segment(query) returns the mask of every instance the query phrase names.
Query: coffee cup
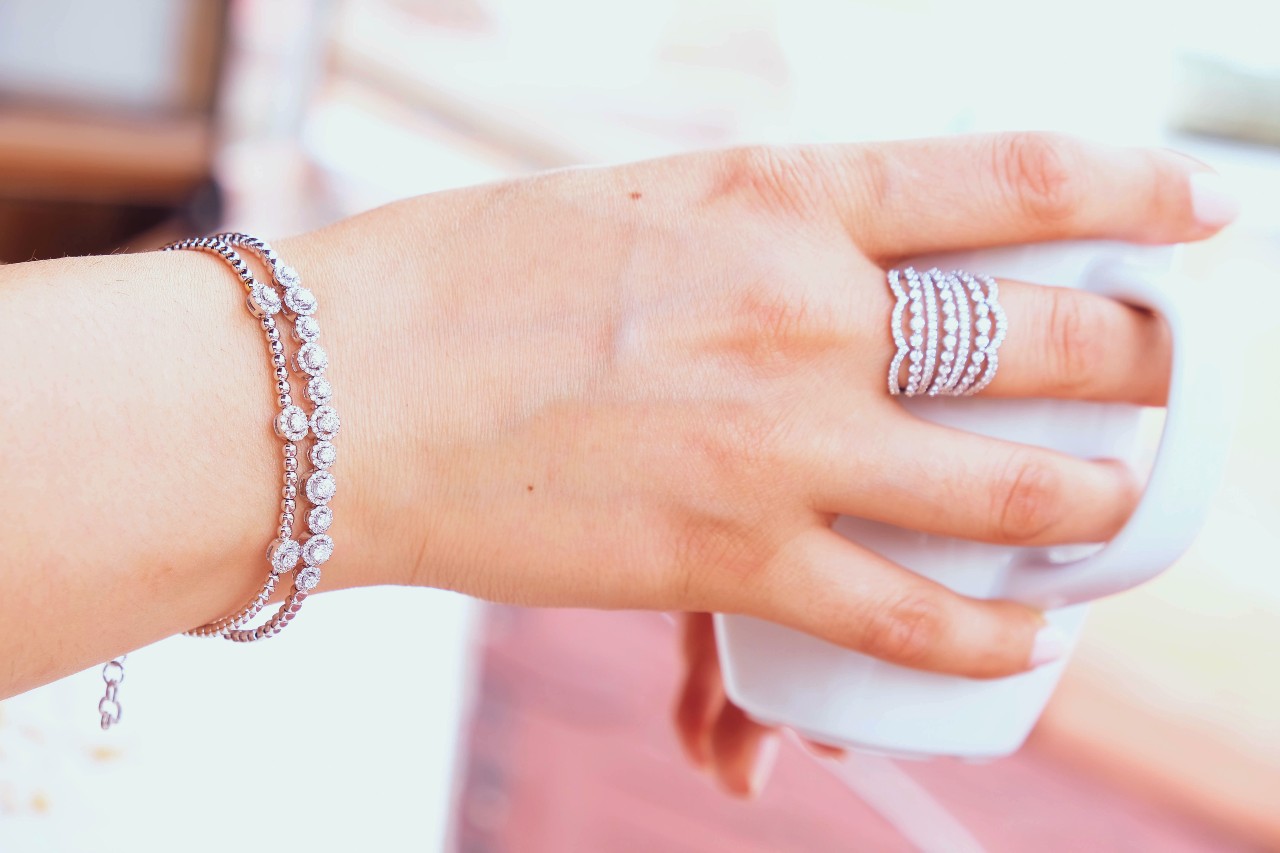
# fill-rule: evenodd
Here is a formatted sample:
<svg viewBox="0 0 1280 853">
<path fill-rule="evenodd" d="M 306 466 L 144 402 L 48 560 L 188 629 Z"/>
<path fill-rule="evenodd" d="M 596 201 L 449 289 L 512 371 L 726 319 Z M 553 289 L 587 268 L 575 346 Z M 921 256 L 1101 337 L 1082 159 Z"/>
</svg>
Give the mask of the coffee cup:
<svg viewBox="0 0 1280 853">
<path fill-rule="evenodd" d="M 1186 551 L 1201 527 L 1223 472 L 1237 398 L 1231 318 L 1204 285 L 1175 274 L 1176 248 L 1092 241 L 1026 245 L 939 255 L 911 261 L 918 268 L 964 269 L 1008 279 L 1087 290 L 1155 311 L 1169 323 L 1173 350 L 1171 385 L 1162 434 L 1138 508 L 1116 538 L 1102 545 L 1051 548 L 1004 546 L 933 535 L 850 517 L 838 517 L 833 529 L 856 543 L 970 597 L 1013 599 L 1038 608 L 1075 644 L 1090 601 L 1134 587 L 1167 569 Z M 944 675 L 893 665 L 785 627 L 747 616 L 718 614 L 714 620 L 727 695 L 756 720 L 785 725 L 814 740 L 897 757 L 957 756 L 982 760 L 1011 754 L 1024 742 L 1060 679 L 1068 657 L 1015 676 L 989 680 Z M 1142 409 L 1134 405 L 1066 400 L 973 398 L 911 398 L 902 402 L 914 415 L 950 427 L 1090 458 L 1116 458 L 1137 465 L 1143 454 L 1139 425 Z"/>
</svg>

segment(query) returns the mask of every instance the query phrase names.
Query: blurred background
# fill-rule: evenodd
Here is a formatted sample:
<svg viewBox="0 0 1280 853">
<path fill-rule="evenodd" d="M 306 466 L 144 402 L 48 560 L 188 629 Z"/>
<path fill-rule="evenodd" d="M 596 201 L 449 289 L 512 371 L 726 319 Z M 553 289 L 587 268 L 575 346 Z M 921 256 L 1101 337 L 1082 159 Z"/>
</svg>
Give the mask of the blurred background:
<svg viewBox="0 0 1280 853">
<path fill-rule="evenodd" d="M 760 804 L 732 803 L 683 762 L 668 724 L 678 670 L 673 630 L 659 615 L 511 610 L 428 590 L 365 590 L 318 598 L 294 629 L 262 647 L 228 648 L 178 637 L 130 656 L 125 725 L 104 736 L 92 710 L 102 686 L 96 669 L 0 704 L 0 850 L 220 850 L 234 844 L 285 850 L 641 851 L 982 850 L 1199 851 L 1280 850 L 1280 617 L 1277 404 L 1258 392 L 1245 402 L 1226 487 L 1195 550 L 1156 582 L 1096 605 L 1083 642 L 1045 716 L 1022 753 L 997 763 L 897 762 L 856 756 L 837 768 L 788 747 Z M 1185 258 L 1211 286 L 1249 289 L 1259 317 L 1276 316 L 1280 264 L 1280 7 L 1267 0 L 1013 2 L 1009 0 L 239 0 L 0 0 L 0 261 L 152 248 L 166 240 L 225 226 L 273 236 L 305 230 L 395 198 L 566 165 L 611 162 L 744 142 L 851 141 L 1004 129 L 1061 129 L 1111 141 L 1173 145 L 1218 167 L 1246 202 L 1241 224 Z M 1255 335 L 1242 369 L 1256 390 L 1270 383 L 1268 335 Z M 1262 330 L 1242 317 L 1241 335 Z"/>
</svg>

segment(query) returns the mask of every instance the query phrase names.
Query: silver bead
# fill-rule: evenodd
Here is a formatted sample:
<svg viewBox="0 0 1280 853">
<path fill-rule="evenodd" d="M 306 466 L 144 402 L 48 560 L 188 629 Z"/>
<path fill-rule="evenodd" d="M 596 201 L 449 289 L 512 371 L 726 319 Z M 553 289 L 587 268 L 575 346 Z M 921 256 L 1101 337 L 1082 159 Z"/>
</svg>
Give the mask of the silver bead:
<svg viewBox="0 0 1280 853">
<path fill-rule="evenodd" d="M 281 395 L 291 393 L 291 383 L 287 380 L 277 380 L 276 385 L 277 393 Z"/>
<path fill-rule="evenodd" d="M 297 448 L 295 444 L 291 443 L 286 443 L 283 447 L 283 455 L 287 458 L 294 458 L 297 454 Z"/>
<path fill-rule="evenodd" d="M 282 354 L 273 354 L 271 360 L 273 365 L 278 368 L 285 368 L 286 364 L 286 360 Z"/>
<path fill-rule="evenodd" d="M 284 460 L 284 469 L 289 472 L 297 471 L 298 465 L 297 459 L 294 457 L 289 457 Z"/>
<path fill-rule="evenodd" d="M 282 490 L 282 495 L 285 500 L 294 500 L 297 496 L 297 490 L 296 486 L 290 485 L 286 485 Z"/>
<path fill-rule="evenodd" d="M 296 509 L 296 501 L 293 499 L 287 498 L 281 501 L 281 511 L 287 513 L 293 513 Z"/>
<path fill-rule="evenodd" d="M 299 475 L 296 471 L 290 470 L 285 472 L 284 477 L 284 481 L 287 485 L 296 486 L 299 481 Z"/>
<path fill-rule="evenodd" d="M 289 376 L 287 368 L 281 365 L 279 366 L 275 366 L 274 371 L 274 375 L 277 380 L 287 380 Z"/>
<path fill-rule="evenodd" d="M 277 333 L 277 339 L 270 341 L 269 349 L 274 354 L 283 354 L 284 350 L 284 346 L 278 339 L 278 331 Z"/>
<path fill-rule="evenodd" d="M 290 394 L 285 393 L 278 396 L 278 406 L 281 408 L 285 408 L 293 405 L 293 401 Z"/>
</svg>

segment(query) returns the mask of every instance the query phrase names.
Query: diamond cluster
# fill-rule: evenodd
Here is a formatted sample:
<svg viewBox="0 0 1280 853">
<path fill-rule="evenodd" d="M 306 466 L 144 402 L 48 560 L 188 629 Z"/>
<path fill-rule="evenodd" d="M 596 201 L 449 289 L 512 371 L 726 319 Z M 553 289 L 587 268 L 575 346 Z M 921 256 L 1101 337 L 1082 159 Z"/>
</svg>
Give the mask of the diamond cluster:
<svg viewBox="0 0 1280 853">
<path fill-rule="evenodd" d="M 313 316 L 319 307 L 315 293 L 304 286 L 296 269 L 280 263 L 269 250 L 264 256 L 271 264 L 274 258 L 273 278 L 284 288 L 283 311 L 294 320 L 294 338 L 301 343 L 292 361 L 295 371 L 309 377 L 305 392 L 313 406 L 306 425 L 316 441 L 307 455 L 314 469 L 305 476 L 303 491 L 313 508 L 307 513 L 307 523 L 311 536 L 301 545 L 301 558 L 305 565 L 294 579 L 299 590 L 310 591 L 320 582 L 320 568 L 333 554 L 334 542 L 327 532 L 333 523 L 333 511 L 328 505 L 337 492 L 337 480 L 330 469 L 336 463 L 337 453 L 332 441 L 341 428 L 341 418 L 332 404 L 333 387 L 324 375 L 329 365 L 329 355 L 318 342 L 320 326 Z"/>
</svg>

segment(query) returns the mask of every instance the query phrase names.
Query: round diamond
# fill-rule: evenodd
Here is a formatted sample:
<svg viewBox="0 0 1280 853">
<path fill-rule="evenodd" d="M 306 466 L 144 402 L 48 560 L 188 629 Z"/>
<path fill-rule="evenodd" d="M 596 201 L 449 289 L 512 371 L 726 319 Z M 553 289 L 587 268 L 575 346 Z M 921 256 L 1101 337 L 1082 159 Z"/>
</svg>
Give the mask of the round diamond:
<svg viewBox="0 0 1280 853">
<path fill-rule="evenodd" d="M 990 344 L 990 339 L 984 335 L 979 335 L 974 342 L 975 348 L 984 349 Z"/>
<path fill-rule="evenodd" d="M 311 417 L 311 427 L 317 438 L 327 441 L 336 435 L 340 427 L 340 419 L 335 409 L 330 406 L 324 405 L 316 408 Z"/>
<path fill-rule="evenodd" d="M 319 469 L 325 469 L 333 465 L 336 460 L 336 448 L 332 443 L 326 440 L 322 440 L 315 443 L 310 450 L 309 457 L 313 465 Z"/>
<path fill-rule="evenodd" d="M 924 337 L 920 334 L 913 334 L 910 339 L 911 345 L 917 347 L 923 346 L 924 342 Z"/>
<path fill-rule="evenodd" d="M 988 317 L 983 317 L 977 320 L 976 325 L 977 330 L 982 334 L 986 334 L 990 332 L 992 326 L 991 321 Z"/>
<path fill-rule="evenodd" d="M 289 288 L 294 287 L 300 283 L 300 277 L 296 270 L 291 266 L 283 264 L 276 268 L 274 275 L 275 280 L 282 286 Z"/>
<path fill-rule="evenodd" d="M 921 314 L 923 311 L 923 305 L 919 300 L 911 302 L 910 309 L 912 314 Z"/>
<path fill-rule="evenodd" d="M 275 573 L 279 574 L 284 573 L 293 569 L 302 555 L 302 547 L 297 541 L 290 539 L 277 539 L 272 542 L 267 553 L 269 561 Z"/>
<path fill-rule="evenodd" d="M 299 316 L 295 324 L 294 333 L 296 339 L 303 342 L 309 342 L 314 340 L 318 337 L 320 332 L 318 322 L 314 317 L 308 316 Z"/>
<path fill-rule="evenodd" d="M 923 360 L 923 353 L 919 350 L 913 350 L 910 354 L 909 358 L 913 363 L 917 363 Z"/>
<path fill-rule="evenodd" d="M 323 533 L 328 530 L 332 523 L 333 519 L 333 512 L 331 508 L 327 506 L 319 506 L 314 508 L 308 513 L 307 520 L 310 531 L 314 534 L 318 534 Z"/>
<path fill-rule="evenodd" d="M 923 330 L 925 326 L 925 322 L 924 318 L 920 316 L 912 317 L 910 324 L 910 328 L 914 331 L 919 331 Z"/>
<path fill-rule="evenodd" d="M 954 349 L 957 343 L 957 339 L 955 335 L 949 334 L 944 336 L 942 341 L 945 349 L 950 350 Z"/>
<path fill-rule="evenodd" d="M 323 565 L 332 555 L 334 550 L 334 542 L 329 536 L 322 534 L 311 536 L 302 547 L 302 555 L 307 564 L 313 566 Z"/>
<path fill-rule="evenodd" d="M 975 307 L 975 311 L 979 317 L 985 317 L 989 314 L 990 308 L 985 302 L 981 302 Z"/>
<path fill-rule="evenodd" d="M 307 566 L 298 572 L 295 579 L 295 583 L 298 589 L 307 592 L 311 591 L 318 585 L 321 576 L 321 572 L 319 568 L 315 566 Z"/>
<path fill-rule="evenodd" d="M 951 363 L 954 359 L 954 354 L 951 352 L 943 352 L 940 356 L 941 361 L 944 363 Z"/>
<path fill-rule="evenodd" d="M 981 352 L 974 353 L 972 359 L 975 366 L 982 363 L 985 361 L 986 357 L 985 353 Z M 970 370 L 977 370 L 972 365 Z"/>
<path fill-rule="evenodd" d="M 309 289 L 299 286 L 288 288 L 284 295 L 284 303 L 291 313 L 302 316 L 306 316 L 315 312 L 318 306 L 316 297 Z"/>
<path fill-rule="evenodd" d="M 944 322 L 943 327 L 947 333 L 955 332 L 958 328 L 958 320 L 953 317 L 949 317 Z"/>
<path fill-rule="evenodd" d="M 255 283 L 248 294 L 248 301 L 251 310 L 256 316 L 263 317 L 274 315 L 281 310 L 281 300 L 276 290 L 261 283 Z"/>
<path fill-rule="evenodd" d="M 308 477 L 305 488 L 306 494 L 311 503 L 317 505 L 326 504 L 336 494 L 336 478 L 326 470 L 321 470 L 313 473 Z"/>
<path fill-rule="evenodd" d="M 317 343 L 308 343 L 301 346 L 295 356 L 295 364 L 298 369 L 312 376 L 316 376 L 324 372 L 328 365 L 328 357 L 326 351 Z"/>
<path fill-rule="evenodd" d="M 332 397 L 333 391 L 330 382 L 322 376 L 317 376 L 309 381 L 307 388 L 308 397 L 314 402 L 318 404 L 326 404 Z"/>
<path fill-rule="evenodd" d="M 299 407 L 295 405 L 289 405 L 282 409 L 276 417 L 274 425 L 278 435 L 291 441 L 299 441 L 307 435 L 308 421 L 305 412 Z"/>
</svg>

